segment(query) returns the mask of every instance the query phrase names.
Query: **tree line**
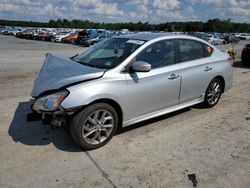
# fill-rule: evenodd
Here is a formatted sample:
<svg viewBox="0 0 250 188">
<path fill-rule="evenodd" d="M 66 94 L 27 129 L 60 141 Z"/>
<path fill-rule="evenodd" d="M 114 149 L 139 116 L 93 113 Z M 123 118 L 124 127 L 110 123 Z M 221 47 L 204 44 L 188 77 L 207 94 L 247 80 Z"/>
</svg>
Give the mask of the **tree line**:
<svg viewBox="0 0 250 188">
<path fill-rule="evenodd" d="M 95 28 L 113 30 L 128 29 L 134 31 L 171 31 L 190 32 L 194 32 L 198 31 L 203 32 L 220 32 L 224 33 L 241 32 L 250 32 L 250 23 L 233 23 L 230 19 L 226 20 L 221 20 L 217 18 L 215 19 L 210 19 L 206 22 L 197 21 L 183 22 L 167 22 L 158 24 L 154 24 L 147 22 L 139 22 L 135 23 L 131 22 L 125 23 L 107 23 L 101 22 L 103 23 L 94 22 L 87 20 L 74 20 L 70 21 L 66 19 L 51 20 L 48 22 L 19 21 L 9 20 L 0 20 L 0 26 L 9 26 L 32 27 L 55 28 L 74 28 L 78 29 Z"/>
</svg>

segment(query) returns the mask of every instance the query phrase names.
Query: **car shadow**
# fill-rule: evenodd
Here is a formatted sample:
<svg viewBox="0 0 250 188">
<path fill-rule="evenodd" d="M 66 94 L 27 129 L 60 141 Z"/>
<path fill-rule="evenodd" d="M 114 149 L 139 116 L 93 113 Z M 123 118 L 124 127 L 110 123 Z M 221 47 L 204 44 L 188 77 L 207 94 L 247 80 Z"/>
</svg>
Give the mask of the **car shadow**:
<svg viewBox="0 0 250 188">
<path fill-rule="evenodd" d="M 48 125 L 43 125 L 41 121 L 37 121 L 27 122 L 26 117 L 28 113 L 31 113 L 30 107 L 31 103 L 29 102 L 20 102 L 16 110 L 8 131 L 9 136 L 11 136 L 13 140 L 13 141 L 22 143 L 22 144 L 30 146 L 42 146 L 52 144 L 59 149 L 64 151 L 73 152 L 77 152 L 82 151 L 74 142 L 69 133 L 64 130 L 66 129 L 62 128 L 59 128 L 53 129 Z"/>
<path fill-rule="evenodd" d="M 11 136 L 14 142 L 18 142 L 30 146 L 43 146 L 47 145 L 52 144 L 57 148 L 64 151 L 71 152 L 82 152 L 83 150 L 78 147 L 73 140 L 68 132 L 64 128 L 60 128 L 52 129 L 51 126 L 42 124 L 42 121 L 36 121 L 28 122 L 26 118 L 27 114 L 32 112 L 30 111 L 31 102 L 20 102 L 16 110 L 8 131 L 9 136 Z M 164 115 L 148 120 L 123 128 L 118 128 L 116 135 L 122 134 L 122 133 L 136 129 L 165 119 L 173 117 L 191 110 L 191 108 L 187 108 L 171 113 Z"/>
<path fill-rule="evenodd" d="M 150 124 L 155 123 L 159 121 L 161 121 L 165 119 L 173 117 L 178 115 L 189 111 L 193 109 L 191 108 L 185 108 L 168 114 L 163 115 L 158 117 L 143 121 L 144 122 L 137 123 L 130 126 L 125 127 L 123 128 L 119 128 L 116 133 L 116 135 L 118 135 L 126 132 L 129 131 L 139 128 L 146 126 Z"/>
<path fill-rule="evenodd" d="M 233 65 L 233 67 L 238 68 L 250 69 L 250 66 L 242 65 L 244 64 L 240 61 L 235 61 Z"/>
</svg>

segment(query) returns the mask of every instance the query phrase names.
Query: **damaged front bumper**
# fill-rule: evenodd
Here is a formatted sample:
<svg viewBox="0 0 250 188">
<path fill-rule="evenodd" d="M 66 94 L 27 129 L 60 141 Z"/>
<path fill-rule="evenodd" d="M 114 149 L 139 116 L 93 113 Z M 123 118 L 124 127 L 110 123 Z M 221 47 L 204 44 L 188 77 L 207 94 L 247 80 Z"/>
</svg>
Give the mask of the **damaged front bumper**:
<svg viewBox="0 0 250 188">
<path fill-rule="evenodd" d="M 53 127 L 64 127 L 72 118 L 82 107 L 77 107 L 65 110 L 66 109 L 61 108 L 55 111 L 51 111 L 51 112 L 34 109 L 34 106 L 35 100 L 31 100 L 32 104 L 31 107 L 32 113 L 27 114 L 27 116 L 26 118 L 27 122 L 36 121 L 42 121 L 43 124 L 51 125 Z"/>
<path fill-rule="evenodd" d="M 54 114 L 44 113 L 46 112 L 41 113 L 33 112 L 28 114 L 27 115 L 27 119 L 26 117 L 27 122 L 36 121 L 42 121 L 43 124 L 47 124 L 53 126 L 53 127 L 64 126 L 69 118 L 71 116 L 69 115 L 61 115 L 59 116 Z"/>
</svg>

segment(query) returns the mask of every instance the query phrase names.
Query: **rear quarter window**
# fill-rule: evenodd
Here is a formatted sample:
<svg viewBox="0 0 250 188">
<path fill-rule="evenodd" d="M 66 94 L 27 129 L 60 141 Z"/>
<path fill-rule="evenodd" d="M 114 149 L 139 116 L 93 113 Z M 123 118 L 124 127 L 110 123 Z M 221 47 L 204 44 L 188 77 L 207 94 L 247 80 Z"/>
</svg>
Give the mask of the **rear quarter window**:
<svg viewBox="0 0 250 188">
<path fill-rule="evenodd" d="M 212 54 L 214 49 L 210 46 L 205 44 L 203 44 L 205 56 L 206 57 L 212 56 L 210 55 Z"/>
</svg>

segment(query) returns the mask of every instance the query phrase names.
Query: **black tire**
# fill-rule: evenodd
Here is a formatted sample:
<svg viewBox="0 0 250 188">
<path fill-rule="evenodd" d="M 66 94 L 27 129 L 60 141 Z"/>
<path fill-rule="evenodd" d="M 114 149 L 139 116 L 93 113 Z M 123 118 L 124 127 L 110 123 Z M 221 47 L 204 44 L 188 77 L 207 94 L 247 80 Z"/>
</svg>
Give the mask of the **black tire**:
<svg viewBox="0 0 250 188">
<path fill-rule="evenodd" d="M 89 150 L 96 149 L 103 146 L 104 145 L 108 142 L 109 142 L 115 133 L 118 126 L 118 117 L 117 113 L 114 108 L 110 105 L 105 103 L 97 103 L 91 105 L 87 107 L 75 116 L 73 118 L 70 125 L 70 132 L 72 137 L 77 144 L 84 150 Z M 107 112 L 109 116 L 107 117 L 112 117 L 112 119 L 108 125 L 112 125 L 114 126 L 111 128 L 105 128 L 107 131 L 101 130 L 101 120 L 96 123 L 95 125 L 91 124 L 93 122 L 94 118 L 89 122 L 88 118 L 94 116 L 96 112 L 97 114 L 98 112 L 98 118 L 99 117 L 104 114 L 105 111 L 106 112 Z M 89 130 L 94 130 L 96 131 L 88 135 L 92 137 L 90 140 L 94 138 L 93 142 L 89 144 L 89 138 L 84 138 L 83 133 L 84 135 L 84 129 L 85 131 L 87 127 L 88 131 L 89 131 L 85 136 L 90 132 L 92 131 Z M 108 137 L 107 135 L 103 135 L 104 132 L 108 134 Z M 101 136 L 105 140 L 101 141 Z M 99 126 L 98 127 L 100 128 L 93 128 L 95 127 Z M 104 112 L 100 115 L 99 113 Z M 110 130 L 108 132 L 107 129 L 108 129 Z M 100 135 L 96 137 L 96 135 Z M 100 138 L 100 140 L 97 139 Z M 100 143 L 95 143 L 98 142 Z"/>
<path fill-rule="evenodd" d="M 212 80 L 209 84 L 206 91 L 204 100 L 203 104 L 206 105 L 204 106 L 210 108 L 216 105 L 218 102 L 220 98 L 222 93 L 223 87 L 221 80 L 217 78 L 216 78 Z M 217 92 L 213 91 L 212 90 L 212 89 L 214 86 L 215 83 L 218 87 L 218 91 Z M 212 100 L 213 99 L 215 100 Z"/>
<path fill-rule="evenodd" d="M 245 66 L 247 66 L 248 65 L 246 60 L 242 60 L 242 64 Z"/>
</svg>

